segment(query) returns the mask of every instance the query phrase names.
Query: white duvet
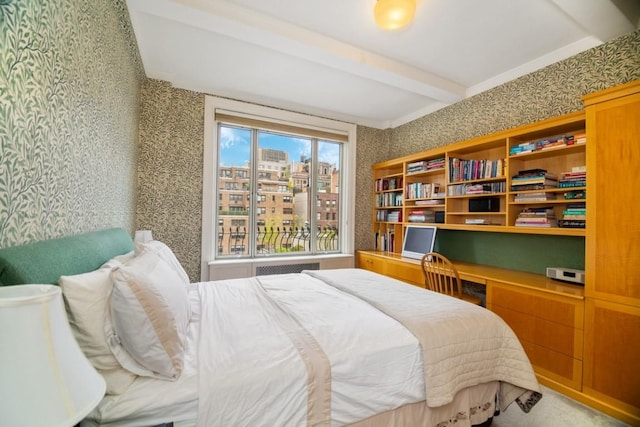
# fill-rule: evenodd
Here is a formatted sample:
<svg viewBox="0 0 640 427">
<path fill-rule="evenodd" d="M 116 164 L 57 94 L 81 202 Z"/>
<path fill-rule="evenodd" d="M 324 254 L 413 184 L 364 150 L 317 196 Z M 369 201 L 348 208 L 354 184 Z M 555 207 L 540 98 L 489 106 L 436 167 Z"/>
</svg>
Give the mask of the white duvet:
<svg viewBox="0 0 640 427">
<path fill-rule="evenodd" d="M 399 323 L 358 298 L 351 296 L 307 275 L 291 274 L 201 284 L 198 288 L 202 304 L 200 316 L 201 331 L 199 357 L 199 426 L 271 426 L 344 425 L 399 406 L 424 399 L 421 350 L 417 339 Z"/>
<path fill-rule="evenodd" d="M 471 386 L 499 380 L 502 410 L 518 397 L 525 400 L 540 389 L 527 357 L 511 329 L 495 314 L 466 302 L 418 288 L 360 269 L 310 271 L 300 274 L 265 276 L 203 284 L 198 287 L 202 306 L 199 358 L 199 426 L 288 426 L 345 425 L 406 404 L 426 400 L 429 407 L 439 407 L 451 402 L 458 391 Z"/>
</svg>

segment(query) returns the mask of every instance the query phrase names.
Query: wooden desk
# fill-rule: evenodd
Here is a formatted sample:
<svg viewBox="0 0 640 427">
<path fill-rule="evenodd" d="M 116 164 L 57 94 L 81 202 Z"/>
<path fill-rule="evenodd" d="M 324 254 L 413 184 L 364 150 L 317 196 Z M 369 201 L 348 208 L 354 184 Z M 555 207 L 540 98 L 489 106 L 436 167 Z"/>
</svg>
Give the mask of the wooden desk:
<svg viewBox="0 0 640 427">
<path fill-rule="evenodd" d="M 584 334 L 584 290 L 582 286 L 567 284 L 550 279 L 543 275 L 471 263 L 453 261 L 462 280 L 486 285 L 486 306 L 505 320 L 518 336 L 541 382 L 564 393 L 566 387 L 580 391 L 582 380 L 583 338 Z M 357 267 L 377 272 L 417 286 L 424 287 L 423 275 L 419 260 L 408 258 L 392 253 L 369 251 L 357 251 Z"/>
</svg>

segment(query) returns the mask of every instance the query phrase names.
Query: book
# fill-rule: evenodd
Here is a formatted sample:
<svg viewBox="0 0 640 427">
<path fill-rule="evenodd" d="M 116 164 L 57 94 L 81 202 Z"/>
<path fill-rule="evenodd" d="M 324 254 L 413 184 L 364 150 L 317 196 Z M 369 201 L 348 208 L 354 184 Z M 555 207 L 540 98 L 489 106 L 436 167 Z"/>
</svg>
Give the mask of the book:
<svg viewBox="0 0 640 427">
<path fill-rule="evenodd" d="M 466 219 L 465 220 L 465 224 L 470 225 L 490 225 L 492 224 L 491 220 L 487 219 L 479 218 L 468 218 Z"/>
<path fill-rule="evenodd" d="M 585 228 L 586 222 L 585 220 L 574 219 L 568 220 L 563 219 L 558 221 L 558 225 L 559 227 L 568 228 Z"/>
</svg>

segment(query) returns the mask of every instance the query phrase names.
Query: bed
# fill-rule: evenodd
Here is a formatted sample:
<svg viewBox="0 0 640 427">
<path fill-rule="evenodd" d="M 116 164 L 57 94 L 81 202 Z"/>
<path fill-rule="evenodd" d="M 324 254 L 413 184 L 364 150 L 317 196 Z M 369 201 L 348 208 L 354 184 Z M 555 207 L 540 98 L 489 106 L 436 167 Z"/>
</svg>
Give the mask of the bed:
<svg viewBox="0 0 640 427">
<path fill-rule="evenodd" d="M 68 317 L 79 345 L 107 382 L 107 393 L 96 409 L 82 422 L 83 426 L 152 426 L 170 423 L 174 426 L 450 426 L 490 425 L 495 412 L 514 407 L 527 412 L 543 395 L 523 348 L 509 327 L 497 316 L 483 308 L 361 269 L 324 270 L 197 283 L 191 283 L 169 247 L 158 241 L 135 245 L 123 229 L 111 229 L 0 250 L 0 286 L 28 283 L 53 283 L 62 286 Z"/>
</svg>

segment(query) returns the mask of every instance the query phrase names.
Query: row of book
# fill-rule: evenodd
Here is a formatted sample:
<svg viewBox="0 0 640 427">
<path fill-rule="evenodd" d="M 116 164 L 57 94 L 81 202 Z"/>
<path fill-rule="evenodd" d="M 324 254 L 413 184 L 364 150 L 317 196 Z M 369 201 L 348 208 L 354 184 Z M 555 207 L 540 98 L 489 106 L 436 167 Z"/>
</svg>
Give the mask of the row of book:
<svg viewBox="0 0 640 427">
<path fill-rule="evenodd" d="M 558 185 L 559 188 L 567 188 L 582 187 L 586 186 L 586 168 L 583 166 L 579 167 L 574 167 L 571 171 L 562 173 Z"/>
<path fill-rule="evenodd" d="M 441 191 L 441 184 L 435 183 L 413 183 L 407 185 L 405 190 L 407 199 L 419 199 L 436 197 Z"/>
<path fill-rule="evenodd" d="M 391 178 L 383 178 L 375 180 L 375 191 L 378 192 L 392 190 L 398 190 L 402 189 L 403 185 L 403 177 L 393 177 Z"/>
<path fill-rule="evenodd" d="M 537 151 L 546 150 L 554 148 L 586 143 L 586 132 L 573 135 L 564 135 L 524 142 L 514 146 L 510 147 L 509 152 L 510 156 L 518 155 Z"/>
<path fill-rule="evenodd" d="M 516 227 L 540 227 L 544 228 L 557 227 L 558 224 L 553 207 L 545 206 L 547 207 L 527 207 L 522 210 L 516 219 L 515 224 Z"/>
<path fill-rule="evenodd" d="M 402 222 L 402 210 L 376 210 L 376 221 L 381 222 Z"/>
<path fill-rule="evenodd" d="M 440 158 L 413 162 L 407 164 L 407 174 L 442 169 L 445 167 L 445 157 Z"/>
<path fill-rule="evenodd" d="M 374 250 L 382 251 L 386 251 L 393 252 L 395 244 L 395 233 L 391 230 L 387 230 L 385 233 L 377 232 L 374 235 Z"/>
<path fill-rule="evenodd" d="M 381 193 L 375 195 L 375 207 L 394 207 L 403 205 L 403 194 L 400 192 L 396 193 Z"/>
<path fill-rule="evenodd" d="M 534 169 L 521 170 L 517 174 L 512 176 L 511 185 L 511 191 L 520 191 L 543 190 L 549 188 L 553 188 L 557 187 L 558 181 L 557 175 L 544 169 L 536 168 Z"/>
<path fill-rule="evenodd" d="M 504 176 L 504 159 L 494 160 L 468 160 L 457 158 L 449 158 L 449 182 L 456 182 L 492 178 Z"/>
<path fill-rule="evenodd" d="M 495 182 L 478 184 L 459 184 L 449 185 L 447 188 L 447 196 L 458 196 L 480 194 L 490 194 L 501 193 L 505 192 L 506 188 L 506 184 L 504 181 Z"/>
<path fill-rule="evenodd" d="M 586 224 L 586 203 L 582 202 L 578 202 L 576 203 L 571 203 L 566 205 L 562 213 L 563 214 L 562 218 L 559 222 L 559 227 L 572 228 L 585 228 Z"/>
<path fill-rule="evenodd" d="M 410 222 L 429 222 L 431 223 L 435 222 L 435 211 L 426 209 L 424 210 L 412 210 L 408 212 L 407 219 Z"/>
<path fill-rule="evenodd" d="M 550 206 L 538 207 L 527 207 L 522 210 L 516 219 L 515 226 L 536 227 L 554 227 L 577 228 L 585 228 L 586 224 L 586 203 L 582 202 L 567 204 L 562 211 L 562 217 L 559 221 L 556 217 L 554 209 Z"/>
</svg>

